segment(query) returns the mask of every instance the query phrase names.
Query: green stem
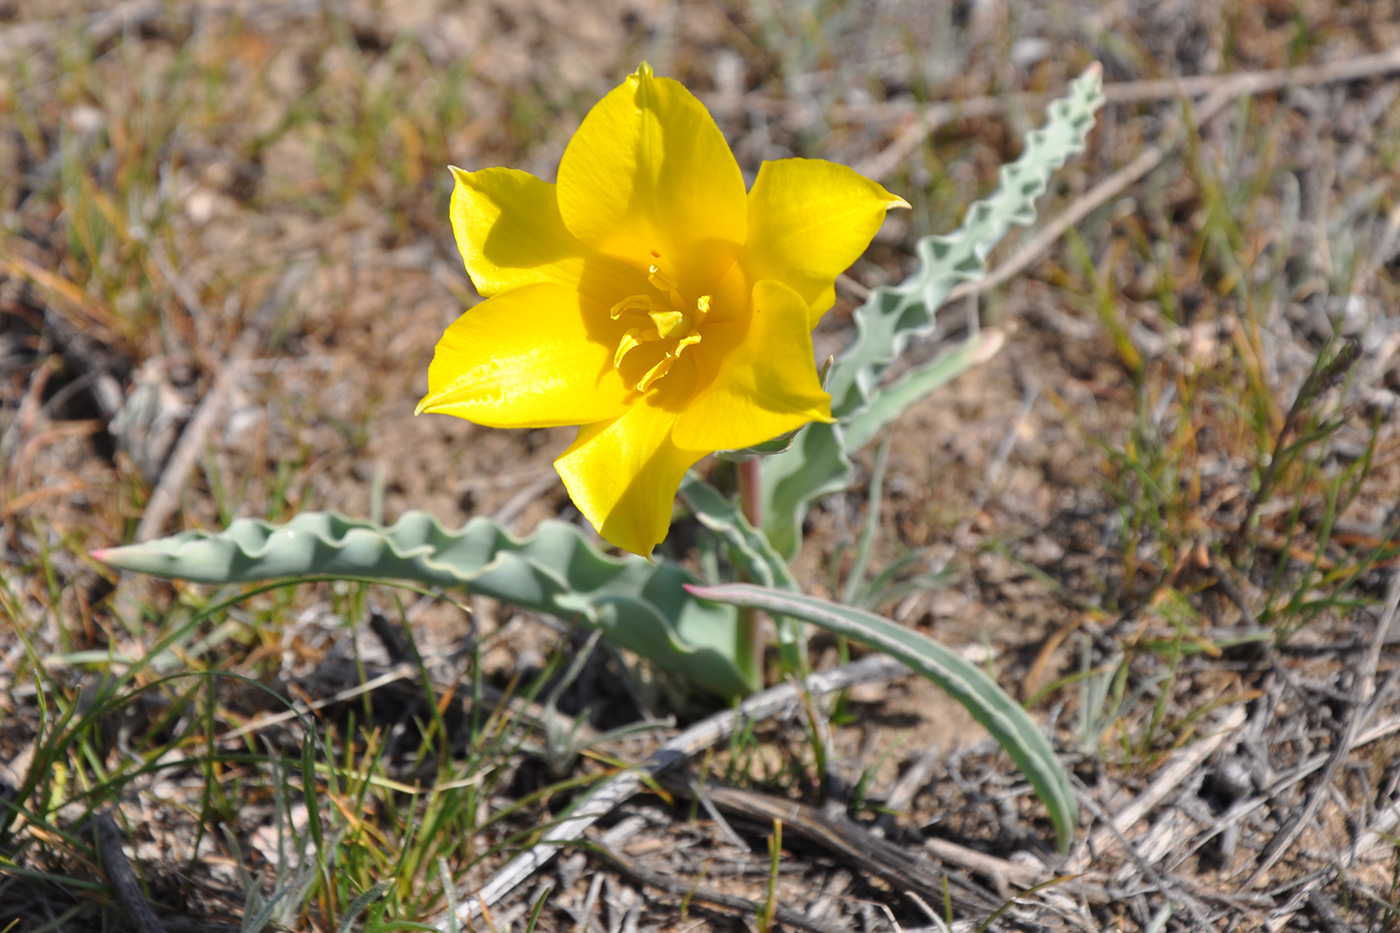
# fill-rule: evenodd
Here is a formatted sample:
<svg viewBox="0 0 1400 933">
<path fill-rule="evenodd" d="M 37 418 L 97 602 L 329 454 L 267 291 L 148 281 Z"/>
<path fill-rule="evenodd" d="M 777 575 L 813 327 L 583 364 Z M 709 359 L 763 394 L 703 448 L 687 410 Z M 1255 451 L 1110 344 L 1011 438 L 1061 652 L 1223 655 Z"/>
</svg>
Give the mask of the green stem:
<svg viewBox="0 0 1400 933">
<path fill-rule="evenodd" d="M 739 618 L 739 628 L 736 661 L 754 689 L 761 689 L 763 682 L 763 664 L 765 645 L 761 615 L 757 610 L 741 608 Z M 761 458 L 755 456 L 736 464 L 740 503 L 743 515 L 754 528 L 762 529 L 762 485 L 760 469 Z"/>
</svg>

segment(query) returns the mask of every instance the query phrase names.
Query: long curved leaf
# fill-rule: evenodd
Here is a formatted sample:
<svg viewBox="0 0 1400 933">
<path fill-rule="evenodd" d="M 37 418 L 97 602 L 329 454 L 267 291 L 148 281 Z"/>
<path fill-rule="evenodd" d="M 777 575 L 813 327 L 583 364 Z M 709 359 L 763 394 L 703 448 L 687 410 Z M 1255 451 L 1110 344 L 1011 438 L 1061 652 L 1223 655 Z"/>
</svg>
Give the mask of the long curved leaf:
<svg viewBox="0 0 1400 933">
<path fill-rule="evenodd" d="M 411 511 L 389 528 L 327 512 L 303 513 L 282 527 L 251 519 L 238 519 L 223 533 L 189 531 L 157 541 L 97 551 L 93 555 L 115 568 L 204 583 L 236 583 L 308 575 L 344 575 L 460 588 L 601 629 L 614 642 L 714 693 L 730 698 L 753 689 L 733 661 L 738 627 L 736 610 L 692 598 L 682 587 L 698 580 L 671 562 L 654 565 L 639 557 L 613 558 L 598 553 L 575 525 L 546 520 L 526 538 L 515 538 L 489 519 L 474 517 L 459 531 L 447 531 L 427 512 Z"/>
<path fill-rule="evenodd" d="M 881 387 L 881 378 L 911 340 L 932 333 L 937 311 L 958 283 L 979 280 L 988 273 L 986 257 L 1014 225 L 1027 226 L 1036 219 L 1036 200 L 1044 193 L 1053 174 L 1073 154 L 1082 151 L 1095 114 L 1103 102 L 1101 70 L 1093 66 L 1072 83 L 1067 96 L 1050 104 L 1045 126 L 1029 133 L 1021 157 L 1001 168 L 998 189 L 987 199 L 972 203 L 954 234 L 923 237 L 916 246 L 920 269 L 896 287 L 876 287 L 855 314 L 856 336 L 830 368 L 826 384 L 838 424 L 811 424 L 798 435 L 788 451 L 764 458 L 765 530 L 777 551 L 790 560 L 800 547 L 802 522 L 811 501 L 848 487 L 853 472 L 848 454 L 866 443 L 879 427 L 891 420 L 940 382 L 923 371 L 897 386 Z"/>
<path fill-rule="evenodd" d="M 1077 822 L 1077 810 L 1069 779 L 1049 743 L 1029 715 L 984 672 L 934 640 L 874 614 L 802 594 L 742 584 L 706 587 L 686 586 L 694 596 L 728 605 L 753 608 L 795 617 L 867 645 L 910 666 L 913 670 L 932 681 L 966 708 L 992 734 L 1022 770 L 1048 808 L 1056 829 L 1060 851 L 1068 850 Z"/>
</svg>

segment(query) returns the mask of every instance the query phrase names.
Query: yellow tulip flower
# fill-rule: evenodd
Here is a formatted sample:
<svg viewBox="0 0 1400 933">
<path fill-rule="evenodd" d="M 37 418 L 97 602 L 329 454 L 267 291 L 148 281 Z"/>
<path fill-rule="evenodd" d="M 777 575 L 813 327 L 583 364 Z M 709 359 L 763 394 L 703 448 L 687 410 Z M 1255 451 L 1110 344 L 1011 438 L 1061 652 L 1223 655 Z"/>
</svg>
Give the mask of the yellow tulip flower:
<svg viewBox="0 0 1400 933">
<path fill-rule="evenodd" d="M 763 163 L 750 192 L 722 134 L 703 105 L 677 81 L 656 77 L 645 63 L 590 110 L 562 157 L 556 185 L 505 167 L 468 172 L 456 168 L 450 218 L 468 272 L 485 301 L 464 313 L 442 336 L 429 370 L 429 391 L 417 408 L 504 428 L 580 425 L 575 442 L 554 462 L 573 501 L 607 541 L 645 557 L 666 536 L 676 492 L 685 471 L 708 452 L 752 446 L 816 420 L 830 421 L 830 399 L 819 383 L 809 331 L 834 301 L 834 279 L 864 251 L 890 207 L 909 205 L 849 168 L 820 160 L 790 159 Z"/>
</svg>

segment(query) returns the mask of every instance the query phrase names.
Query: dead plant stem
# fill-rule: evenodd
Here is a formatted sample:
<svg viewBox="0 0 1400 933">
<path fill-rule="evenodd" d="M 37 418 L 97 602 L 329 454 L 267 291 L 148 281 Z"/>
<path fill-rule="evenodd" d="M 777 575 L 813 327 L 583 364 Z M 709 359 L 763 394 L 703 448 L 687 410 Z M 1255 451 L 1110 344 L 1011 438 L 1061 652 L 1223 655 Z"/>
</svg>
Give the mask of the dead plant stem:
<svg viewBox="0 0 1400 933">
<path fill-rule="evenodd" d="M 585 830 L 643 787 L 643 777 L 650 778 L 685 761 L 727 737 L 744 722 L 765 719 L 799 702 L 799 686 L 785 683 L 753 695 L 736 708 L 720 712 L 700 722 L 663 744 L 641 765 L 621 772 L 601 785 L 580 802 L 568 816 L 548 829 L 534 846 L 516 855 L 484 885 L 459 891 L 456 918 L 444 914 L 432 920 L 436 929 L 460 928 L 482 914 L 545 865 L 562 848 L 580 838 Z M 908 667 L 888 656 L 873 655 L 847 665 L 809 677 L 805 688 L 813 695 L 821 695 L 859 684 L 883 681 L 908 673 Z"/>
</svg>

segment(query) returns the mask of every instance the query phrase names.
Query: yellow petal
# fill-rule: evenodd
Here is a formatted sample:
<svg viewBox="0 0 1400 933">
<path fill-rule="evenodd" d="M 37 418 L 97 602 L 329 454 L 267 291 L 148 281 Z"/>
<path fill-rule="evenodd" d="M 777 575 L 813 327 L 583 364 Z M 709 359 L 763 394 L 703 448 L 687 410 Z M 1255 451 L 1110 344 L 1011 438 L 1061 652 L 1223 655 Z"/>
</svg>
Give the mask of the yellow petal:
<svg viewBox="0 0 1400 933">
<path fill-rule="evenodd" d="M 438 344 L 429 371 L 429 391 L 416 410 L 449 414 L 492 427 L 542 427 L 588 423 L 617 417 L 631 394 L 612 365 L 614 349 L 624 329 L 610 318 L 607 307 L 562 286 L 542 282 L 513 289 L 469 309 L 450 326 Z"/>
<path fill-rule="evenodd" d="M 646 557 L 666 536 L 678 487 L 687 469 L 708 452 L 677 448 L 670 436 L 676 412 L 656 405 L 654 392 L 612 421 L 581 426 L 576 442 L 554 462 L 574 503 L 604 539 L 631 552 Z"/>
<path fill-rule="evenodd" d="M 762 163 L 748 200 L 748 234 L 741 261 L 749 280 L 776 279 L 795 289 L 809 306 L 811 327 L 834 302 L 834 280 L 861 255 L 880 228 L 888 207 L 909 207 L 905 201 L 847 167 L 822 160 L 789 159 Z"/>
<path fill-rule="evenodd" d="M 471 173 L 451 167 L 456 183 L 450 206 L 450 216 L 457 244 L 469 274 L 480 295 L 489 296 L 528 284 L 551 282 L 575 288 L 602 301 L 615 301 L 618 296 L 642 291 L 644 281 L 634 270 L 587 247 L 570 233 L 561 219 L 554 186 L 516 169 L 490 168 Z"/>
<path fill-rule="evenodd" d="M 734 258 L 746 235 L 746 199 L 742 174 L 723 136 L 704 106 L 677 81 L 654 77 L 645 63 L 592 109 L 565 150 L 558 172 L 558 202 L 563 224 L 582 242 L 645 270 L 654 260 L 660 269 L 674 277 L 685 294 L 702 294 L 706 283 L 717 280 Z"/>
<path fill-rule="evenodd" d="M 822 390 L 815 367 L 806 301 L 797 292 L 780 282 L 765 279 L 754 286 L 751 318 L 707 326 L 702 341 L 694 348 L 702 385 L 678 416 L 672 436 L 675 443 L 685 448 L 705 450 L 737 449 L 760 443 L 814 421 L 830 421 L 830 397 Z"/>
</svg>

